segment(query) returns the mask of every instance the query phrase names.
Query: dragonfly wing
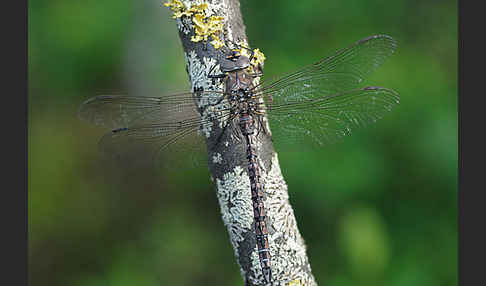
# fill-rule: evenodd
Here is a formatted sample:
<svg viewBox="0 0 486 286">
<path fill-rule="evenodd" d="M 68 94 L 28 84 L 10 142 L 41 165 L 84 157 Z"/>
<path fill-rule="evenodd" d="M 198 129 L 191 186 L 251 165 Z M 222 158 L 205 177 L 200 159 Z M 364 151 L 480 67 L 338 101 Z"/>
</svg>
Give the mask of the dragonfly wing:
<svg viewBox="0 0 486 286">
<path fill-rule="evenodd" d="M 167 167 L 170 165 L 177 166 L 177 162 L 183 162 L 204 153 L 205 146 L 203 137 L 196 134 L 200 126 L 194 125 L 170 130 L 162 126 L 146 126 L 125 128 L 108 132 L 101 139 L 99 143 L 99 149 L 104 156 L 126 166 L 137 166 L 150 164 Z"/>
<path fill-rule="evenodd" d="M 112 129 L 125 128 L 130 126 L 151 123 L 159 123 L 164 122 L 169 123 L 177 121 L 182 121 L 197 117 L 200 105 L 202 100 L 217 102 L 225 94 L 215 91 L 210 92 L 188 93 L 177 94 L 161 97 L 128 96 L 120 95 L 102 95 L 91 98 L 85 101 L 80 107 L 78 114 L 81 119 L 96 125 Z"/>
<path fill-rule="evenodd" d="M 295 141 L 304 140 L 307 138 L 311 138 L 320 145 L 324 145 L 335 142 L 339 139 L 350 134 L 353 130 L 375 122 L 399 103 L 399 95 L 394 91 L 390 89 L 379 87 L 364 87 L 366 88 L 356 89 L 316 99 L 301 100 L 273 106 L 267 111 L 271 126 L 273 135 L 283 139 L 288 138 Z"/>
<path fill-rule="evenodd" d="M 267 98 L 269 105 L 274 104 L 283 104 L 287 102 L 294 102 L 300 100 L 306 100 L 339 93 L 356 88 L 366 77 L 380 66 L 394 51 L 396 47 L 396 41 L 391 37 L 384 35 L 375 35 L 361 40 L 346 48 L 338 51 L 334 54 L 302 69 L 269 83 L 262 83 L 262 85 L 256 87 L 256 93 Z"/>
<path fill-rule="evenodd" d="M 211 124 L 213 119 L 226 118 L 230 110 L 218 109 L 218 115 L 201 119 L 198 104 L 216 103 L 225 95 L 218 92 L 209 91 L 196 94 L 189 93 L 160 97 L 106 96 L 99 96 L 88 100 L 81 105 L 79 112 L 80 118 L 97 125 L 112 128 L 99 142 L 99 147 L 104 155 L 131 165 L 141 162 L 162 163 L 167 166 L 166 161 L 175 166 L 175 160 L 187 161 L 181 158 L 184 156 L 188 158 L 200 157 L 205 147 L 205 138 L 197 134 L 201 127 Z M 176 155 L 183 152 L 183 156 Z M 173 157 L 174 160 L 166 160 Z"/>
</svg>

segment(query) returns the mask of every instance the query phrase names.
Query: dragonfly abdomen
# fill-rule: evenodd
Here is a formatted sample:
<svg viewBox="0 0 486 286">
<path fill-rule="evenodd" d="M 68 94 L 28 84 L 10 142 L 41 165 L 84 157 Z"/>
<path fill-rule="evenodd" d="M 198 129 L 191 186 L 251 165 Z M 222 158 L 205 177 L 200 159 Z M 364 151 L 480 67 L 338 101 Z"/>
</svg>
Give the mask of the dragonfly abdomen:
<svg viewBox="0 0 486 286">
<path fill-rule="evenodd" d="M 271 258 L 269 249 L 268 232 L 265 220 L 266 216 L 263 199 L 263 186 L 260 182 L 260 170 L 257 161 L 257 157 L 255 147 L 255 140 L 253 135 L 253 131 L 250 127 L 253 123 L 252 117 L 248 115 L 240 118 L 240 124 L 241 130 L 246 139 L 247 147 L 248 171 L 250 182 L 251 192 L 251 196 L 253 207 L 255 226 L 255 230 L 258 254 L 265 282 L 270 283 L 272 279 L 270 264 L 270 258 Z"/>
</svg>

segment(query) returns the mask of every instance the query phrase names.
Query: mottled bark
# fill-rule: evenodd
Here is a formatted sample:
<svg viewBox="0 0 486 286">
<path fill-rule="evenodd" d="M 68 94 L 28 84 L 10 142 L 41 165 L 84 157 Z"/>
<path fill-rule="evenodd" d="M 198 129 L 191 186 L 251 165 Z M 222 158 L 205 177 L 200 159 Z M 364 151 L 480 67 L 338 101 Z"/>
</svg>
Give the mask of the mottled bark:
<svg viewBox="0 0 486 286">
<path fill-rule="evenodd" d="M 247 165 L 245 140 L 236 141 L 230 127 L 223 129 L 224 121 L 215 120 L 204 129 L 206 137 L 210 173 L 215 183 L 223 220 L 228 230 L 229 234 L 245 285 L 260 285 L 264 284 L 257 252 L 254 228 L 254 222 Z M 316 285 L 306 254 L 305 244 L 298 230 L 294 214 L 288 199 L 287 186 L 281 174 L 278 159 L 273 147 L 270 134 L 261 131 L 256 138 L 256 151 L 261 172 L 261 178 L 264 185 L 264 203 L 267 216 L 272 270 L 274 285 Z M 186 58 L 186 66 L 193 90 L 223 90 L 223 84 L 217 81 L 214 85 L 207 77 L 209 70 L 222 55 L 222 49 L 216 49 L 205 41 L 192 42 L 190 37 L 195 35 L 190 16 L 176 19 Z M 213 0 L 205 2 L 208 4 L 207 15 L 223 16 L 224 32 L 219 38 L 229 45 L 227 41 L 248 43 L 238 0 Z M 211 112 L 217 112 L 217 107 L 205 108 L 212 102 L 212 98 L 203 98 L 197 102 L 204 117 L 211 116 Z M 203 1 L 182 1 L 187 8 Z M 214 72 L 220 73 L 218 64 Z M 266 119 L 264 123 L 268 126 Z"/>
</svg>

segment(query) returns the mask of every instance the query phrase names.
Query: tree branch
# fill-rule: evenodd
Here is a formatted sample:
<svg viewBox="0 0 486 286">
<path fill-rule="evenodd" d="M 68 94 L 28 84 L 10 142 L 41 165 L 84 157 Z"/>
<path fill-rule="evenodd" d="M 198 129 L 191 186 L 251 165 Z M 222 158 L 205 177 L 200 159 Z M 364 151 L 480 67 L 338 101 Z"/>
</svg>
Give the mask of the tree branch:
<svg viewBox="0 0 486 286">
<path fill-rule="evenodd" d="M 247 286 L 264 284 L 261 268 L 257 252 L 252 204 L 250 190 L 250 181 L 248 175 L 245 144 L 235 144 L 235 140 L 230 128 L 224 128 L 225 121 L 216 119 L 205 129 L 210 173 L 215 184 L 224 224 L 227 228 L 241 272 Z M 233 42 L 242 43 L 249 47 L 238 0 L 186 1 L 171 0 L 172 6 L 169 5 L 175 16 L 186 59 L 186 67 L 193 90 L 223 90 L 223 83 L 217 81 L 213 83 L 207 76 L 212 66 L 216 65 L 214 73 L 220 73 L 218 61 L 223 55 L 222 48 L 217 49 L 210 42 L 216 38 L 227 44 Z M 306 246 L 298 230 L 293 210 L 288 199 L 287 186 L 281 173 L 277 155 L 274 150 L 270 134 L 261 131 L 257 138 L 256 150 L 261 172 L 261 177 L 264 187 L 264 201 L 269 237 L 273 285 L 316 285 L 306 254 Z M 206 19 L 212 16 L 222 16 L 222 32 L 206 40 L 196 41 L 195 24 L 198 20 L 194 13 L 202 3 L 207 3 L 207 7 L 200 6 Z M 206 96 L 197 102 L 202 117 L 213 118 L 218 106 L 214 106 L 214 100 Z M 264 119 L 268 131 L 268 122 Z"/>
</svg>

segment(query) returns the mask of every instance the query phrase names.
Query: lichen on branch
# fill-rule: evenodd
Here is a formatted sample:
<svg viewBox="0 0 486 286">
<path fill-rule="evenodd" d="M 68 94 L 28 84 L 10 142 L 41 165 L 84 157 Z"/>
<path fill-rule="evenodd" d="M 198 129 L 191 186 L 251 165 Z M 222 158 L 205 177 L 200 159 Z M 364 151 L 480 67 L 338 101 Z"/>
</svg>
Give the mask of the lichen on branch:
<svg viewBox="0 0 486 286">
<path fill-rule="evenodd" d="M 207 12 L 208 8 L 208 3 L 191 4 L 189 6 L 178 0 L 171 0 L 164 4 L 164 5 L 170 8 L 173 12 L 173 18 L 175 19 L 184 17 L 188 17 L 192 21 L 192 25 L 196 34 L 190 38 L 194 42 L 207 41 L 210 36 L 212 40 L 211 43 L 216 50 L 224 46 L 224 42 L 220 38 L 223 31 L 224 17 L 215 15 L 208 16 Z"/>
<path fill-rule="evenodd" d="M 189 3 L 185 1 L 175 0 L 170 0 L 163 4 L 171 10 L 172 10 L 174 19 L 179 19 L 182 23 L 186 23 L 193 29 L 195 34 L 191 38 L 192 42 L 208 41 L 209 38 L 213 39 L 210 42 L 216 50 L 224 46 L 224 42 L 222 39 L 225 17 L 218 15 L 212 15 L 207 2 L 203 2 Z M 254 67 L 249 71 L 252 72 L 259 65 L 263 66 L 265 58 L 264 54 L 258 49 L 253 49 L 254 56 L 250 63 Z M 244 45 L 246 44 L 241 42 L 236 44 L 240 47 L 238 50 L 241 54 L 250 57 L 249 48 Z"/>
</svg>

